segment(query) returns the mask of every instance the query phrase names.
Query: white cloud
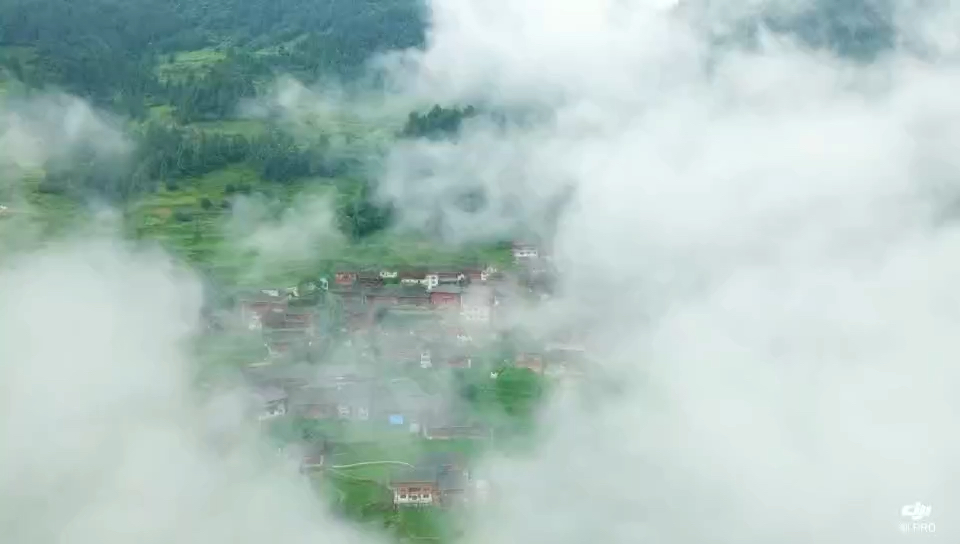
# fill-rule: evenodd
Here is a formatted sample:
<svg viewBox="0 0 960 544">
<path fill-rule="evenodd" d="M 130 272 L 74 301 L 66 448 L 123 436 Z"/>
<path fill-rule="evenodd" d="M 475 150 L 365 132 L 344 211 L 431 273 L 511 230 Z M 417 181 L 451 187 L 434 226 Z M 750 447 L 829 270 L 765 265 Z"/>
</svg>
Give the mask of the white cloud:
<svg viewBox="0 0 960 544">
<path fill-rule="evenodd" d="M 238 250 L 252 253 L 255 257 L 252 269 L 246 272 L 250 279 L 261 279 L 305 260 L 310 261 L 333 254 L 341 248 L 344 241 L 338 227 L 334 203 L 329 195 L 304 192 L 296 197 L 292 205 L 277 216 L 272 215 L 271 206 L 262 199 L 239 197 L 234 204 L 226 231 L 229 240 Z"/>
<path fill-rule="evenodd" d="M 87 103 L 73 96 L 57 94 L 48 94 L 26 99 L 9 99 L 0 104 L 0 168 L 40 168 L 47 160 L 67 157 L 81 147 L 86 147 L 106 157 L 120 158 L 131 149 L 131 143 L 125 136 L 118 121 L 101 112 L 93 110 Z"/>
<path fill-rule="evenodd" d="M 5 261 L 0 273 L 0 452 L 0 526 L 8 542 L 81 544 L 111 542 L 255 543 L 266 540 L 360 542 L 360 534 L 333 520 L 292 467 L 283 466 L 274 453 L 257 445 L 254 433 L 223 412 L 240 408 L 229 403 L 207 403 L 189 388 L 193 371 L 187 347 L 198 326 L 200 287 L 196 279 L 161 254 L 136 251 L 109 237 L 80 235 L 74 239 Z"/>
<path fill-rule="evenodd" d="M 960 444 L 949 431 L 960 411 L 953 390 L 960 379 L 953 361 L 958 323 L 953 282 L 960 257 L 956 228 L 935 222 L 946 200 L 957 195 L 957 102 L 950 93 L 960 73 L 947 54 L 927 61 L 899 49 L 865 65 L 808 48 L 779 34 L 765 33 L 754 50 L 715 47 L 708 34 L 761 8 L 800 13 L 806 5 L 739 2 L 723 6 L 688 3 L 683 12 L 665 12 L 646 2 L 478 2 L 463 0 L 432 3 L 435 25 L 427 52 L 410 54 L 398 81 L 424 100 L 478 102 L 493 110 L 521 107 L 538 115 L 505 128 L 470 122 L 455 142 L 404 144 L 394 148 L 382 189 L 411 225 L 423 224 L 439 211 L 460 237 L 496 237 L 506 221 L 540 217 L 550 197 L 570 184 L 577 190 L 556 231 L 557 259 L 564 273 L 563 299 L 542 309 L 532 323 L 561 326 L 580 320 L 596 355 L 627 389 L 585 410 L 560 403 L 543 414 L 548 438 L 530 460 L 491 462 L 504 495 L 471 533 L 471 542 L 804 542 L 814 537 L 857 542 L 899 542 L 900 506 L 918 500 L 933 503 L 939 532 L 955 534 L 948 513 L 957 503 L 950 459 L 960 453 Z M 913 18 L 899 17 L 914 39 L 948 52 L 957 8 L 943 4 L 933 36 Z M 479 184 L 492 202 L 479 216 L 453 210 L 450 195 Z"/>
</svg>

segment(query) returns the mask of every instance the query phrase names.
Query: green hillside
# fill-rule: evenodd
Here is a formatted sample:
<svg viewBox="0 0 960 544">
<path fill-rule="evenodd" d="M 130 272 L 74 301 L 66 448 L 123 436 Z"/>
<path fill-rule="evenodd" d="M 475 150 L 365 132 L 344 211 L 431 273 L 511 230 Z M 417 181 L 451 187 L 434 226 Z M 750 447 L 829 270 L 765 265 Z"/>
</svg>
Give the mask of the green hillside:
<svg viewBox="0 0 960 544">
<path fill-rule="evenodd" d="M 395 212 L 374 200 L 375 182 L 370 176 L 382 150 L 394 140 L 452 133 L 473 109 L 436 109 L 378 118 L 337 109 L 300 112 L 294 124 L 280 116 L 244 116 L 244 104 L 263 97 L 281 76 L 292 75 L 306 82 L 334 78 L 346 83 L 363 73 L 365 61 L 378 52 L 421 45 L 425 20 L 419 0 L 208 0 L 188 4 L 169 0 L 0 0 L 0 111 L 52 91 L 70 93 L 118 119 L 133 148 L 128 155 L 100 154 L 97 141 L 81 140 L 41 164 L 0 174 L 13 183 L 0 184 L 0 241 L 5 249 L 35 244 L 47 236 L 69 233 L 90 218 L 96 204 L 106 203 L 119 212 L 123 231 L 131 240 L 160 245 L 227 290 L 297 285 L 343 267 L 508 264 L 511 254 L 501 246 L 443 247 L 425 236 L 391 230 Z M 451 535 L 450 518 L 434 511 L 395 512 L 384 486 L 390 474 L 379 468 L 319 476 L 316 483 L 338 512 L 361 523 L 371 523 L 401 538 L 436 539 Z M 311 233 L 302 225 L 293 231 L 314 244 L 280 260 L 264 249 L 246 244 L 251 229 L 275 227 L 293 211 L 323 202 L 332 212 L 328 232 Z M 197 342 L 202 377 L 264 358 L 263 338 L 209 334 Z M 407 436 L 402 441 L 346 452 L 349 459 L 360 462 L 395 454 L 411 461 L 423 445 Z M 255 219 L 239 219 L 238 206 L 253 206 L 259 215 Z M 499 415 L 504 409 L 487 398 L 486 408 Z M 475 445 L 450 444 L 475 454 Z"/>
</svg>

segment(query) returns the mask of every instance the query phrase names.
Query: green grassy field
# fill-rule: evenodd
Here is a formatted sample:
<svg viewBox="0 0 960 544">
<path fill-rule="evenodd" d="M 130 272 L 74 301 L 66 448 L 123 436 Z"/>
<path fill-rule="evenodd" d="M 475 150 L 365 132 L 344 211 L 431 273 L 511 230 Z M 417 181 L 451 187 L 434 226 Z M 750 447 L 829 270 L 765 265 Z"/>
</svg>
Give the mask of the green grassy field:
<svg viewBox="0 0 960 544">
<path fill-rule="evenodd" d="M 320 199 L 328 199 L 334 207 L 349 199 L 350 182 L 332 179 L 306 179 L 295 185 L 264 184 L 253 169 L 236 165 L 198 178 L 179 181 L 173 190 L 165 187 L 131 205 L 126 212 L 128 230 L 139 238 L 156 240 L 173 253 L 201 265 L 217 270 L 225 276 L 239 280 L 243 270 L 251 266 L 258 257 L 237 244 L 238 240 L 225 236 L 232 211 L 225 207 L 227 185 L 246 186 L 267 195 L 260 199 L 274 216 L 266 218 L 267 222 L 283 220 L 282 210 Z M 510 262 L 509 251 L 483 246 L 455 248 L 439 247 L 435 242 L 387 232 L 379 234 L 349 245 L 327 245 L 317 250 L 317 256 L 307 255 L 286 261 L 282 267 L 263 266 L 268 275 L 262 281 L 290 283 L 338 268 L 396 267 L 425 265 L 448 266 L 487 263 L 503 266 Z M 205 199 L 210 202 L 208 209 L 201 206 Z"/>
<path fill-rule="evenodd" d="M 455 520 L 448 512 L 435 508 L 394 510 L 389 483 L 405 467 L 391 464 L 363 464 L 372 462 L 387 461 L 415 464 L 426 454 L 434 452 L 458 452 L 467 460 L 474 459 L 483 454 L 492 444 L 467 440 L 430 441 L 409 433 L 406 428 L 395 428 L 373 422 L 344 422 L 332 421 L 308 422 L 285 418 L 273 422 L 266 432 L 280 444 L 298 441 L 304 429 L 330 437 L 336 443 L 324 469 L 310 474 L 315 489 L 332 502 L 341 513 L 354 521 L 390 530 L 398 538 L 446 539 L 453 531 Z"/>
<path fill-rule="evenodd" d="M 182 82 L 190 75 L 201 76 L 208 72 L 212 67 L 226 58 L 226 52 L 213 48 L 206 48 L 197 50 L 176 52 L 165 59 L 156 67 L 156 75 L 161 81 L 172 82 Z"/>
<path fill-rule="evenodd" d="M 248 138 L 255 137 L 265 131 L 266 126 L 263 122 L 253 119 L 237 119 L 233 120 L 226 120 L 194 123 L 190 126 L 209 132 L 244 136 Z"/>
</svg>

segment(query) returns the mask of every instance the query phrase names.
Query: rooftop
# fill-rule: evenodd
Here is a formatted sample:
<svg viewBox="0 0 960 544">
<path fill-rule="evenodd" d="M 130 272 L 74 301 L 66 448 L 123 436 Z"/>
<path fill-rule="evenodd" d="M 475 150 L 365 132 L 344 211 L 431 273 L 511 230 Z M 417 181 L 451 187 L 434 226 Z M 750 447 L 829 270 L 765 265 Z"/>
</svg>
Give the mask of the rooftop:
<svg viewBox="0 0 960 544">
<path fill-rule="evenodd" d="M 415 467 L 402 470 L 391 480 L 392 484 L 429 483 L 436 484 L 441 491 L 462 489 L 466 486 L 467 475 L 461 457 L 457 454 L 445 452 L 434 452 L 423 457 L 417 462 Z"/>
<path fill-rule="evenodd" d="M 425 287 L 420 285 L 403 285 L 395 284 L 393 285 L 385 285 L 369 291 L 368 295 L 379 296 L 416 297 L 428 297 L 428 293 Z"/>
<path fill-rule="evenodd" d="M 395 485 L 401 483 L 438 483 L 439 472 L 437 467 L 422 466 L 411 468 L 402 469 L 394 478 L 391 478 L 391 483 Z"/>
<path fill-rule="evenodd" d="M 463 286 L 455 285 L 439 285 L 430 290 L 432 292 L 439 293 L 456 294 L 460 294 L 464 292 Z"/>
</svg>

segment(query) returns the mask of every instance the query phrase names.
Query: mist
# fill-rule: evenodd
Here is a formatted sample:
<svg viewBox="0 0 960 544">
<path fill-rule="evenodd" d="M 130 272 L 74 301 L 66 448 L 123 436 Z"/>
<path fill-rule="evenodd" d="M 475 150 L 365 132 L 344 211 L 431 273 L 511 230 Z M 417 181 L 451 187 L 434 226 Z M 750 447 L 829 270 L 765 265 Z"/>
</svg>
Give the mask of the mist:
<svg viewBox="0 0 960 544">
<path fill-rule="evenodd" d="M 759 25 L 746 41 L 729 30 L 766 9 L 786 18 L 808 10 L 810 2 L 614 2 L 447 0 L 431 2 L 432 24 L 426 48 L 387 55 L 376 65 L 391 79 L 386 96 L 362 98 L 392 115 L 396 104 L 475 103 L 503 115 L 472 119 L 450 140 L 391 143 L 380 166 L 379 197 L 397 208 L 398 229 L 429 230 L 440 220 L 446 243 L 498 240 L 517 231 L 534 231 L 549 239 L 560 282 L 556 297 L 507 315 L 510 326 L 546 337 L 578 337 L 590 353 L 600 390 L 556 394 L 539 416 L 538 446 L 526 456 L 490 455 L 480 469 L 494 485 L 496 499 L 473 511 L 464 541 L 508 543 L 653 542 L 890 542 L 926 536 L 902 534 L 902 505 L 930 503 L 939 536 L 957 535 L 950 512 L 960 508 L 954 474 L 960 443 L 949 430 L 958 415 L 955 330 L 960 322 L 960 234 L 953 220 L 960 138 L 957 53 L 960 7 L 947 1 L 887 13 L 900 41 L 865 58 Z M 264 443 L 233 400 L 193 390 L 191 342 L 198 332 L 201 289 L 197 277 L 163 253 L 123 241 L 108 224 L 0 260 L 0 529 L 12 543 L 331 541 L 374 543 L 382 539 L 332 517 L 292 466 Z M 319 198 L 270 222 L 254 203 L 241 204 L 229 233 L 260 255 L 253 277 L 280 262 L 314 257 L 339 243 L 327 202 Z M 85 104 L 73 125 L 107 132 L 24 128 L 21 117 L 0 116 L 3 166 L 32 167 L 86 139 L 122 149 L 122 131 L 102 127 Z M 329 114 L 344 97 L 325 97 L 284 79 L 270 99 L 302 134 L 304 118 Z M 483 207 L 465 211 L 454 203 L 468 191 L 483 193 Z"/>
<path fill-rule="evenodd" d="M 0 220 L 0 438 L 0 530 L 11 543 L 176 542 L 260 542 L 271 539 L 304 542 L 326 538 L 338 542 L 377 542 L 379 538 L 339 520 L 288 459 L 266 444 L 256 423 L 249 421 L 245 397 L 225 388 L 196 389 L 195 341 L 203 329 L 200 310 L 203 299 L 201 277 L 154 244 L 125 240 L 117 210 L 92 209 L 67 232 L 47 232 L 34 217 L 29 184 L 52 163 L 70 165 L 79 149 L 120 164 L 131 147 L 122 125 L 78 98 L 66 95 L 45 95 L 37 98 L 5 102 L 0 113 L 0 160 L 6 209 Z M 258 215 L 249 221 L 244 247 L 282 260 L 282 247 L 308 254 L 322 232 L 336 232 L 308 211 L 315 233 L 305 232 L 302 243 L 281 220 L 272 224 Z"/>
<path fill-rule="evenodd" d="M 284 458 L 261 442 L 258 429 L 243 417 L 243 403 L 230 402 L 226 393 L 203 394 L 193 389 L 190 342 L 199 329 L 200 284 L 195 276 L 158 251 L 139 249 L 102 232 L 86 233 L 5 261 L 0 276 L 0 388 L 5 402 L 0 410 L 0 525 L 10 542 L 255 542 L 276 537 L 299 543 L 325 538 L 338 542 L 373 541 L 327 514 L 327 508 Z"/>
<path fill-rule="evenodd" d="M 433 25 L 425 52 L 409 52 L 396 79 L 406 91 L 442 103 L 482 103 L 487 109 L 536 111 L 521 123 L 468 122 L 454 140 L 397 145 L 388 158 L 380 193 L 399 206 L 404 225 L 425 228 L 440 214 L 454 239 L 499 239 L 504 225 L 524 224 L 552 236 L 562 294 L 525 317 L 526 327 L 558 332 L 578 323 L 601 374 L 617 376 L 622 388 L 587 406 L 562 396 L 542 413 L 543 442 L 528 460 L 489 459 L 500 499 L 479 514 L 467 540 L 509 542 L 769 542 L 806 542 L 815 537 L 857 542 L 893 542 L 903 538 L 900 508 L 916 501 L 932 504 L 938 535 L 952 534 L 957 439 L 948 430 L 958 416 L 956 351 L 958 235 L 948 209 L 957 192 L 957 102 L 951 95 L 959 73 L 955 64 L 956 6 L 888 12 L 906 43 L 877 51 L 867 60 L 760 26 L 750 43 L 716 42 L 733 22 L 751 21 L 760 10 L 793 17 L 812 3 L 689 3 L 670 11 L 653 2 L 453 2 L 433 3 Z M 451 206 L 451 194 L 482 188 L 488 206 L 468 214 Z M 573 196 L 553 223 L 542 219 L 558 196 L 573 187 Z"/>
</svg>

